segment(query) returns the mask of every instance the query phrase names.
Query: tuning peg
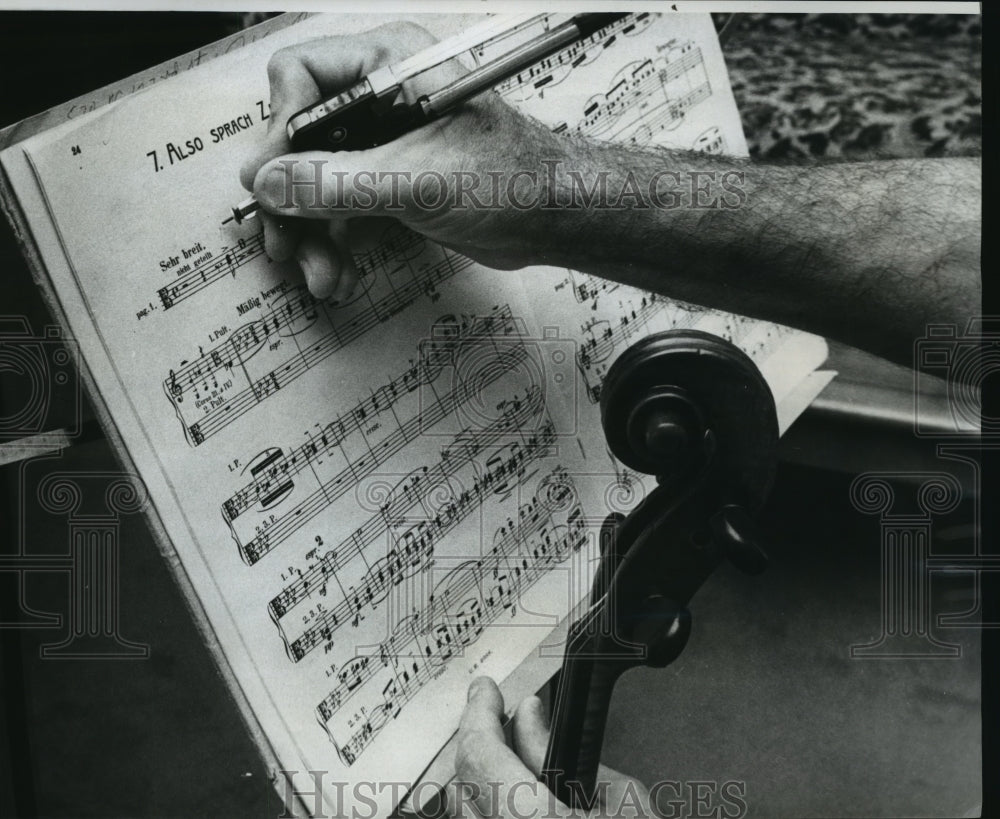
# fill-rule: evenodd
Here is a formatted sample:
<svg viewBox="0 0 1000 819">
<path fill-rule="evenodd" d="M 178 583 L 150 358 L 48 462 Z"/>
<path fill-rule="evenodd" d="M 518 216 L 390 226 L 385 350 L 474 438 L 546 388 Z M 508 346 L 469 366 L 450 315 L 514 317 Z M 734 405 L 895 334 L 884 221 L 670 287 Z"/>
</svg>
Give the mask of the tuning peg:
<svg viewBox="0 0 1000 819">
<path fill-rule="evenodd" d="M 726 505 L 710 521 L 710 527 L 716 541 L 733 565 L 747 574 L 756 575 L 768 567 L 769 559 L 761 547 L 758 527 L 743 507 L 736 505 Z"/>
</svg>

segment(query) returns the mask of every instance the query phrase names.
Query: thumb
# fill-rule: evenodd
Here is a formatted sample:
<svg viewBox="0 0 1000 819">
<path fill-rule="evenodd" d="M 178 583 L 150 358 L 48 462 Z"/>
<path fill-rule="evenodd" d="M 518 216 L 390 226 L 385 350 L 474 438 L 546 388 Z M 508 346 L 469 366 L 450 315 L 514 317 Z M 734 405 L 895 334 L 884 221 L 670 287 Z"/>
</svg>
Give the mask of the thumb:
<svg viewBox="0 0 1000 819">
<path fill-rule="evenodd" d="M 456 758 L 456 780 L 465 787 L 467 798 L 482 816 L 505 818 L 550 816 L 554 819 L 566 815 L 567 809 L 556 802 L 512 750 L 505 745 L 500 719 L 503 713 L 503 699 L 495 683 L 487 678 L 479 678 L 470 688 L 468 702 L 459 728 Z"/>
<path fill-rule="evenodd" d="M 515 750 L 520 758 L 536 777 L 540 777 L 547 751 L 549 732 L 541 701 L 536 695 L 524 699 L 519 705 L 513 719 L 513 738 Z"/>
</svg>

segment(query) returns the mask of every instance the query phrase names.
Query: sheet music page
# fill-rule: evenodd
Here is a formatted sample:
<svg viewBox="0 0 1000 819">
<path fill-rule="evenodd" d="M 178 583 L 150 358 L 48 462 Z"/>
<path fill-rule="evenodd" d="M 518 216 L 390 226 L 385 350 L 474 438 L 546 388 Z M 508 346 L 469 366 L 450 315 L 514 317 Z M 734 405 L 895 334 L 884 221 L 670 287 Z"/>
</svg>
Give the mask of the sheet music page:
<svg viewBox="0 0 1000 819">
<path fill-rule="evenodd" d="M 373 798 L 384 816 L 405 792 L 385 784 L 414 782 L 456 728 L 469 680 L 483 673 L 502 680 L 524 662 L 587 591 L 597 552 L 596 530 L 609 510 L 629 508 L 642 494 L 642 480 L 622 470 L 604 451 L 595 402 L 606 367 L 638 334 L 669 326 L 707 326 L 735 339 L 758 359 L 773 385 L 796 384 L 819 363 L 814 353 L 787 355 L 788 330 L 689 308 L 564 270 L 538 278 L 493 272 L 402 229 L 389 229 L 379 247 L 358 260 L 361 284 L 348 304 L 314 301 L 294 267 L 266 259 L 257 221 L 220 226 L 230 206 L 244 197 L 237 170 L 263 136 L 268 109 L 266 62 L 278 47 L 308 37 L 368 29 L 380 19 L 322 15 L 26 142 L 24 147 L 58 235 L 59 245 L 40 248 L 58 291 L 66 294 L 72 328 L 249 703 L 286 768 L 324 772 L 349 787 L 324 793 L 329 813 L 347 812 L 359 798 Z M 513 80 L 502 93 L 540 119 L 595 133 L 723 151 L 746 151 L 708 15 L 643 16 L 633 29 L 616 31 L 549 66 L 551 79 Z M 607 113 L 624 72 L 649 105 L 642 116 Z M 464 28 L 470 16 L 415 18 L 442 38 Z M 547 314 L 536 317 L 532 305 L 542 296 Z"/>
</svg>

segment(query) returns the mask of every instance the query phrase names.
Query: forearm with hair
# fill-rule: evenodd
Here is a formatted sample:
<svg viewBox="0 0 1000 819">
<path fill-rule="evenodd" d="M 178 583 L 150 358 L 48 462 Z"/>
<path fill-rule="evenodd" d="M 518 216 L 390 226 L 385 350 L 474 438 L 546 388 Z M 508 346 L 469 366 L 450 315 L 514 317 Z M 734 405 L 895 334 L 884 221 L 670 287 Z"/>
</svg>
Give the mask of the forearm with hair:
<svg viewBox="0 0 1000 819">
<path fill-rule="evenodd" d="M 786 324 L 833 338 L 911 366 L 913 343 L 932 321 L 964 324 L 981 310 L 979 261 L 981 182 L 978 158 L 894 160 L 801 166 L 764 164 L 722 157 L 665 150 L 628 149 L 608 144 L 572 141 L 563 167 L 586 182 L 604 172 L 610 196 L 603 207 L 561 207 L 540 214 L 536 253 L 547 263 L 573 268 L 688 301 Z M 659 205 L 615 207 L 614 192 L 623 189 L 630 173 L 641 192 L 655 179 Z M 565 172 L 555 193 L 565 202 L 573 195 Z M 720 190 L 721 177 L 729 171 L 730 191 Z"/>
</svg>

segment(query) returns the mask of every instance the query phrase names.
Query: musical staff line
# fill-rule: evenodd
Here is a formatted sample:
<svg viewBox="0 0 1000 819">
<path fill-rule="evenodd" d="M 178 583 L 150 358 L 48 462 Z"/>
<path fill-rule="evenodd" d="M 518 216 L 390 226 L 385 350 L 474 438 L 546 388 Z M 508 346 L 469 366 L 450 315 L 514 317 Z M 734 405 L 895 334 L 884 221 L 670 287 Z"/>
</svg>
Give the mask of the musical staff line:
<svg viewBox="0 0 1000 819">
<path fill-rule="evenodd" d="M 379 512 L 334 548 L 325 553 L 312 568 L 303 574 L 269 602 L 269 609 L 273 619 L 277 620 L 309 596 L 331 576 L 342 569 L 387 530 L 388 521 L 402 519 L 420 500 L 419 491 L 425 486 L 432 486 L 455 475 L 484 449 L 510 434 L 508 422 L 501 418 L 479 435 L 471 439 L 463 433 L 455 438 L 442 450 L 440 459 L 434 469 L 424 466 L 412 473 L 394 489 L 392 497 L 380 506 Z M 515 412 L 524 412 L 523 420 L 529 420 L 540 407 L 529 401 L 514 407 Z M 473 489 L 474 494 L 491 485 L 494 479 L 501 476 L 497 474 L 474 480 Z M 405 540 L 409 532 L 405 532 L 396 541 Z"/>
<path fill-rule="evenodd" d="M 659 15 L 647 12 L 642 12 L 629 15 L 561 50 L 499 84 L 495 89 L 501 96 L 516 100 L 524 100 L 541 90 L 546 90 L 555 87 L 572 74 L 573 70 L 582 65 L 592 63 L 617 41 L 619 35 L 628 36 L 642 31 Z"/>
<path fill-rule="evenodd" d="M 700 47 L 688 46 L 678 57 L 661 56 L 626 66 L 616 74 L 613 83 L 605 93 L 592 97 L 584 107 L 583 116 L 572 128 L 564 121 L 552 130 L 558 133 L 570 131 L 606 140 L 645 143 L 657 132 L 671 129 L 681 122 L 689 109 L 711 96 L 712 91 Z M 702 75 L 681 93 L 670 86 L 685 76 L 693 77 L 699 67 Z"/>
<path fill-rule="evenodd" d="M 540 578 L 549 564 L 563 561 L 586 542 L 584 519 L 576 492 L 561 467 L 542 480 L 544 489 L 518 510 L 518 523 L 498 529 L 495 545 L 488 555 L 459 566 L 447 575 L 438 587 L 444 590 L 442 595 L 435 594 L 424 609 L 401 621 L 390 638 L 379 646 L 378 654 L 356 656 L 338 672 L 338 685 L 316 706 L 316 714 L 345 764 L 352 765 L 377 735 L 428 682 L 437 676 L 457 651 L 474 643 L 488 626 L 496 622 L 504 611 L 512 610 L 520 596 Z M 338 742 L 331 722 L 347 702 L 381 673 L 390 677 L 377 697 L 382 701 L 370 711 L 363 709 L 365 718 L 344 743 Z M 556 523 L 556 513 L 564 513 L 563 522 Z M 464 599 L 470 592 L 476 597 Z"/>
<path fill-rule="evenodd" d="M 625 347 L 632 336 L 646 329 L 666 329 L 689 328 L 702 329 L 720 336 L 741 348 L 754 360 L 759 360 L 775 348 L 787 331 L 778 325 L 723 312 L 675 302 L 653 294 L 636 291 L 637 307 L 622 302 L 615 326 L 607 320 L 593 320 L 584 326 L 584 332 L 588 337 L 577 350 L 576 363 L 585 386 L 585 393 L 589 402 L 598 404 L 605 375 L 616 351 Z M 599 332 L 598 325 L 607 325 Z"/>
<path fill-rule="evenodd" d="M 171 393 L 180 401 L 191 391 L 198 392 L 198 383 L 214 372 L 224 369 L 231 369 L 235 358 L 241 356 L 247 360 L 284 330 L 295 326 L 300 319 L 315 320 L 319 306 L 332 307 L 329 301 L 318 302 L 301 285 L 283 294 L 284 301 L 272 307 L 258 319 L 242 326 L 233 332 L 227 339 L 192 362 L 185 362 L 176 370 L 170 372 Z M 413 253 L 421 250 L 425 243 L 422 237 L 409 231 L 394 236 L 388 243 L 366 254 L 367 261 L 359 271 L 359 278 L 371 274 L 376 268 L 395 273 L 403 267 Z M 390 263 L 395 265 L 390 271 Z"/>
<path fill-rule="evenodd" d="M 332 478 L 320 484 L 319 488 L 246 543 L 241 545 L 235 529 L 229 527 L 238 545 L 241 556 L 248 565 L 254 564 L 350 489 L 356 482 L 369 475 L 378 467 L 418 437 L 421 433 L 447 416 L 473 393 L 473 387 L 464 381 L 425 410 L 401 424 L 365 456 L 350 462 Z M 498 423 L 504 423 L 508 429 L 515 429 L 513 422 L 522 418 L 521 408 L 525 408 L 537 414 L 543 404 L 541 389 L 532 386 L 523 402 L 517 401 L 509 402 L 503 409 Z M 503 352 L 486 379 L 497 380 L 527 355 L 523 348 L 517 347 Z M 479 389 L 484 382 L 480 381 L 474 388 Z"/>
<path fill-rule="evenodd" d="M 433 520 L 420 522 L 414 528 L 420 530 L 420 534 L 393 548 L 370 568 L 357 587 L 352 587 L 339 604 L 330 609 L 324 609 L 312 625 L 290 642 L 281 628 L 288 656 L 297 663 L 317 646 L 332 640 L 334 632 L 349 622 L 357 627 L 365 608 L 373 608 L 388 596 L 392 588 L 414 573 L 429 568 L 435 544 L 453 530 L 477 508 L 503 479 L 512 476 L 522 477 L 527 465 L 551 453 L 555 437 L 553 426 L 548 422 L 536 433 L 528 437 L 523 448 L 518 445 L 469 489 L 461 492 L 442 508 Z M 373 526 L 368 526 L 365 537 L 355 540 L 344 550 L 338 549 L 333 559 L 319 565 L 319 574 L 324 577 L 335 572 L 334 565 L 340 567 L 355 554 L 362 552 L 381 533 Z M 283 603 L 302 600 L 289 594 L 276 607 L 273 599 L 270 609 L 273 618 L 277 611 L 288 612 Z M 299 586 L 293 594 L 299 594 L 311 585 L 307 581 Z M 484 437 L 495 439 L 508 433 L 501 431 Z M 396 515 L 404 510 L 393 510 Z"/>
<path fill-rule="evenodd" d="M 672 303 L 650 292 L 641 296 L 638 308 L 634 308 L 620 315 L 617 326 L 609 326 L 599 334 L 594 333 L 592 328 L 588 328 L 589 337 L 577 350 L 577 365 L 588 386 L 588 396 L 591 401 L 596 401 L 594 386 L 588 378 L 593 363 L 606 361 L 613 351 L 628 341 L 630 337 L 649 325 L 651 321 L 669 308 Z"/>
<path fill-rule="evenodd" d="M 433 328 L 431 338 L 421 345 L 420 360 L 398 376 L 376 390 L 370 396 L 324 425 L 318 433 L 309 436 L 305 443 L 285 454 L 280 450 L 273 450 L 266 459 L 249 470 L 255 480 L 237 491 L 223 503 L 223 518 L 230 524 L 258 501 L 264 509 L 280 498 L 293 477 L 307 468 L 316 460 L 330 454 L 350 435 L 362 431 L 364 425 L 380 414 L 391 410 L 399 399 L 423 386 L 434 382 L 459 349 L 468 344 L 489 343 L 498 336 L 507 337 L 519 330 L 505 304 L 486 317 L 467 317 L 446 333 L 436 333 Z"/>
<path fill-rule="evenodd" d="M 196 404 L 201 403 L 203 413 L 198 420 L 184 427 L 186 439 L 193 446 L 198 446 L 312 368 L 403 310 L 423 295 L 435 292 L 436 286 L 474 264 L 470 259 L 442 250 L 443 260 L 413 271 L 409 281 L 394 285 L 390 293 L 340 322 L 296 352 L 262 376 L 251 378 L 246 369 L 248 360 L 261 351 L 287 325 L 303 318 L 310 325 L 317 320 L 319 303 L 307 293 L 300 292 L 297 299 L 271 311 L 264 318 L 238 329 L 222 344 L 204 354 L 196 361 L 172 372 L 162 385 L 179 418 L 184 422 L 183 401 L 188 392 L 195 391 Z M 240 373 L 248 385 L 238 391 L 233 381 Z M 206 395 L 200 397 L 199 382 Z"/>
<path fill-rule="evenodd" d="M 207 262 L 180 275 L 157 291 L 157 295 L 164 309 L 168 310 L 212 285 L 229 277 L 235 277 L 238 270 L 265 253 L 263 232 L 259 231 L 248 238 L 239 237 L 235 246 L 224 246 L 219 253 Z M 411 231 L 390 230 L 380 246 L 354 257 L 360 280 L 393 257 L 400 257 L 423 243 L 422 236 Z"/>
<path fill-rule="evenodd" d="M 264 254 L 264 236 L 262 230 L 248 239 L 240 238 L 234 247 L 224 246 L 219 256 L 214 257 L 209 263 L 196 267 L 174 279 L 172 283 L 161 288 L 156 292 L 165 311 L 170 309 L 182 301 L 205 289 L 215 282 L 228 276 L 235 277 L 238 269 Z"/>
</svg>

